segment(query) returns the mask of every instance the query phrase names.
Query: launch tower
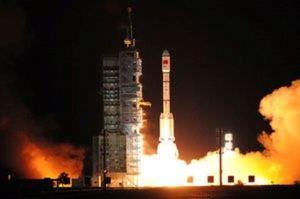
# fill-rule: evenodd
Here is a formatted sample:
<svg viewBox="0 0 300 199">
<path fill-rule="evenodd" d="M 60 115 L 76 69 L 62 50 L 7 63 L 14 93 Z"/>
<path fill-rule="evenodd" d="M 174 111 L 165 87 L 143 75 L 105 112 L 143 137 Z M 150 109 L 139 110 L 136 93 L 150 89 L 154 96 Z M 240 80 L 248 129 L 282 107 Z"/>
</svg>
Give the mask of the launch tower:
<svg viewBox="0 0 300 199">
<path fill-rule="evenodd" d="M 128 7 L 129 24 L 127 30 L 127 35 L 124 41 L 126 49 L 120 52 L 118 56 L 104 57 L 102 64 L 102 89 L 103 111 L 103 130 L 101 134 L 93 138 L 93 180 L 92 184 L 95 186 L 101 186 L 103 183 L 103 172 L 110 180 L 107 186 L 116 187 L 134 187 L 139 185 L 138 179 L 140 171 L 142 150 L 142 139 L 140 131 L 143 124 L 143 111 L 141 105 L 146 104 L 143 102 L 142 87 L 140 80 L 142 73 L 142 61 L 135 46 L 135 40 L 133 36 L 133 29 L 131 21 L 131 9 Z"/>
</svg>

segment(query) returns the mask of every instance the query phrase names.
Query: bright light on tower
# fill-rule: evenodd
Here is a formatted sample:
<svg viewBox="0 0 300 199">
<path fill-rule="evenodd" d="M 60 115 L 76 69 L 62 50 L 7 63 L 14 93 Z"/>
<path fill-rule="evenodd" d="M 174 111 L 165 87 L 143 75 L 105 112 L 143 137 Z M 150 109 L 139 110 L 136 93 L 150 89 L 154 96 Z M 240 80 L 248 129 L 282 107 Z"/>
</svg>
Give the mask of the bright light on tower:
<svg viewBox="0 0 300 199">
<path fill-rule="evenodd" d="M 232 151 L 233 149 L 233 134 L 230 132 L 226 133 L 225 132 L 224 139 L 224 149 L 225 153 L 227 151 Z"/>
</svg>

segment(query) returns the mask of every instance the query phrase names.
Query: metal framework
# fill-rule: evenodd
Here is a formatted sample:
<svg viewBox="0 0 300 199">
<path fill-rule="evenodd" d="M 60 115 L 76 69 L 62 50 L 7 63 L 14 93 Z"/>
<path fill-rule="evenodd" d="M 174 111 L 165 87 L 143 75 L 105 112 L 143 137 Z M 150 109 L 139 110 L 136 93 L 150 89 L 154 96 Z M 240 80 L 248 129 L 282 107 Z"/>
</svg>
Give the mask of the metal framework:
<svg viewBox="0 0 300 199">
<path fill-rule="evenodd" d="M 119 75 L 120 83 L 120 113 L 121 127 L 122 131 L 127 135 L 127 147 L 126 152 L 127 156 L 127 171 L 128 177 L 133 184 L 138 185 L 138 176 L 140 172 L 140 168 L 142 151 L 142 139 L 140 131 L 142 127 L 143 121 L 143 112 L 140 103 L 143 99 L 142 92 L 142 85 L 140 82 L 140 77 L 142 74 L 142 62 L 140 58 L 137 50 L 128 49 L 119 53 L 119 57 L 120 71 Z"/>
<path fill-rule="evenodd" d="M 103 57 L 102 72 L 102 89 L 103 111 L 103 130 L 101 134 L 93 138 L 93 179 L 92 184 L 100 187 L 103 177 L 109 176 L 111 180 L 110 186 L 115 187 L 121 186 L 126 187 L 133 187 L 138 186 L 138 178 L 140 173 L 142 150 L 142 137 L 140 131 L 143 124 L 143 114 L 142 105 L 151 105 L 143 101 L 142 86 L 140 79 L 142 72 L 142 61 L 137 50 L 135 48 L 135 40 L 133 37 L 133 30 L 131 18 L 131 8 L 128 8 L 128 20 L 127 35 L 124 41 L 126 49 L 120 52 L 118 56 L 108 57 Z M 106 182 L 103 186 L 106 187 Z"/>
</svg>

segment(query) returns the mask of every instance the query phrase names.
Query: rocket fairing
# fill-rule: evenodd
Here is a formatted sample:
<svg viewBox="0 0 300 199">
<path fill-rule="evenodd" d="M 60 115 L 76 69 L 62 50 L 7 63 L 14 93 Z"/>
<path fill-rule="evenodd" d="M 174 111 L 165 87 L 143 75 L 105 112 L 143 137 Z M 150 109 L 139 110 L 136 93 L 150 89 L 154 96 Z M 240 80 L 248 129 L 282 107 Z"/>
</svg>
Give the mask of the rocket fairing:
<svg viewBox="0 0 300 199">
<path fill-rule="evenodd" d="M 170 109 L 170 71 L 171 67 L 170 62 L 170 55 L 168 51 L 164 49 L 162 56 L 162 63 L 163 85 L 163 111 L 160 116 L 160 136 L 159 140 L 160 142 L 158 146 L 158 154 L 159 154 L 165 157 L 177 158 L 178 156 L 178 152 L 175 142 L 174 144 L 175 139 L 174 134 L 174 119 Z"/>
</svg>

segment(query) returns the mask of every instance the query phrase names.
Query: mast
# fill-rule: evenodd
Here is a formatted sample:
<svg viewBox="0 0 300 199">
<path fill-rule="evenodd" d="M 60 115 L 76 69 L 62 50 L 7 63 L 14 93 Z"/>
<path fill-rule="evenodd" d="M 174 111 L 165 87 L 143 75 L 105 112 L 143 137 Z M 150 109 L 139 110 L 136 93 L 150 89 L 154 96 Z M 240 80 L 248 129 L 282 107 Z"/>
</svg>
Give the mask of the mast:
<svg viewBox="0 0 300 199">
<path fill-rule="evenodd" d="M 133 36 L 133 32 L 132 17 L 132 9 L 133 8 L 129 7 L 127 9 L 128 14 L 128 18 L 127 33 L 125 40 L 124 38 L 124 43 L 127 48 L 135 48 L 135 40 Z"/>
</svg>

